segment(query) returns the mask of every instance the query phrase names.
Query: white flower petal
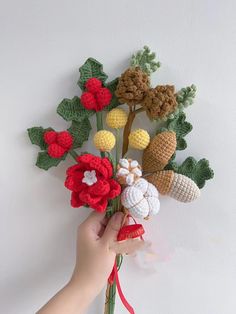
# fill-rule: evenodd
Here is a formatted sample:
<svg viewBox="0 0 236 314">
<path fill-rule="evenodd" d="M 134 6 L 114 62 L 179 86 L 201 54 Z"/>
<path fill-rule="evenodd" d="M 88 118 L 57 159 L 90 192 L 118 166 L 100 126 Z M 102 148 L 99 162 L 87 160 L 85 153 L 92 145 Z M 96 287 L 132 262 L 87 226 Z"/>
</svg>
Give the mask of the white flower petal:
<svg viewBox="0 0 236 314">
<path fill-rule="evenodd" d="M 129 168 L 129 161 L 128 160 L 123 158 L 124 159 L 120 159 L 119 162 L 120 166 L 127 169 Z"/>
<path fill-rule="evenodd" d="M 125 176 L 129 174 L 129 171 L 127 169 L 121 168 L 117 171 L 117 176 Z"/>
<path fill-rule="evenodd" d="M 139 162 L 138 164 L 137 160 L 132 160 L 130 164 L 131 168 L 135 168 L 139 166 Z"/>
<path fill-rule="evenodd" d="M 134 174 L 130 173 L 131 174 L 128 174 L 127 178 L 126 176 L 126 181 L 127 185 L 132 185 L 134 182 Z"/>
<path fill-rule="evenodd" d="M 131 172 L 137 176 L 140 177 L 142 176 L 142 171 L 138 168 L 134 168 L 134 170 L 133 168 Z"/>
</svg>

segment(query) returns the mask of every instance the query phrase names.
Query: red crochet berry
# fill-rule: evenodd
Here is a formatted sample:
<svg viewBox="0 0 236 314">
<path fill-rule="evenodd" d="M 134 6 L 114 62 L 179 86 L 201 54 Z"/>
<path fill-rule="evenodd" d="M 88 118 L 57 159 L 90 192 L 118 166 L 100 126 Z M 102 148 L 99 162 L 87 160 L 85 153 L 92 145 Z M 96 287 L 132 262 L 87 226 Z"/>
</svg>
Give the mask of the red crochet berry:
<svg viewBox="0 0 236 314">
<path fill-rule="evenodd" d="M 56 142 L 57 138 L 57 132 L 53 131 L 46 131 L 43 135 L 44 141 L 49 145 Z"/>
<path fill-rule="evenodd" d="M 94 94 L 102 87 L 102 82 L 98 79 L 94 77 L 95 78 L 92 78 L 88 79 L 85 85 L 86 88 L 88 92 L 90 92 Z"/>
<path fill-rule="evenodd" d="M 112 94 L 108 88 L 101 88 L 96 94 L 96 98 L 98 106 L 97 105 L 98 109 L 98 110 L 102 110 L 105 107 L 109 105 L 112 97 Z"/>
<path fill-rule="evenodd" d="M 89 92 L 84 92 L 81 96 L 81 102 L 84 107 L 89 110 L 93 110 L 96 109 L 97 105 L 96 99 L 95 98 L 93 94 Z"/>
<path fill-rule="evenodd" d="M 67 131 L 62 131 L 57 134 L 57 143 L 61 146 L 67 150 L 69 150 L 71 147 L 73 142 L 73 138 L 71 134 Z"/>
<path fill-rule="evenodd" d="M 56 143 L 54 143 L 49 145 L 47 151 L 49 156 L 53 158 L 59 158 L 63 156 L 65 154 L 66 150 L 67 149 L 65 149 Z"/>
</svg>

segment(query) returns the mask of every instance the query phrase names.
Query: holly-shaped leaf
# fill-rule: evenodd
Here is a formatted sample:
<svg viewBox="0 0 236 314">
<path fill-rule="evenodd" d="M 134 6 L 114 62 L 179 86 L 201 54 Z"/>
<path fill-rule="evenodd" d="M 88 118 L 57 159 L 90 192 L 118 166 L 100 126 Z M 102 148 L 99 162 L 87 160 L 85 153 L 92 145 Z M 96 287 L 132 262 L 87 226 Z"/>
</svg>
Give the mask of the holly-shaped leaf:
<svg viewBox="0 0 236 314">
<path fill-rule="evenodd" d="M 28 135 L 32 144 L 37 145 L 41 148 L 39 149 L 45 150 L 47 147 L 47 145 L 44 140 L 43 136 L 46 131 L 49 131 L 54 129 L 50 128 L 45 129 L 41 127 L 33 127 L 28 129 L 27 128 L 28 134 Z"/>
<path fill-rule="evenodd" d="M 68 153 L 66 153 L 60 158 L 54 158 L 50 157 L 46 151 L 44 152 L 39 152 L 38 155 L 36 165 L 37 166 L 42 169 L 47 170 L 52 167 L 54 167 L 58 165 L 63 159 L 64 161 Z"/>
<path fill-rule="evenodd" d="M 188 122 L 186 122 L 186 116 L 184 112 L 180 112 L 174 119 L 170 120 L 167 121 L 167 129 L 170 130 L 174 131 L 176 133 L 177 145 L 176 150 L 183 150 L 187 147 L 187 143 L 185 139 L 184 138 L 192 129 L 193 128 L 191 124 Z"/>
<path fill-rule="evenodd" d="M 166 169 L 168 169 L 173 170 L 178 173 L 182 174 L 190 178 L 197 184 L 199 188 L 203 188 L 205 184 L 205 181 L 213 178 L 214 174 L 213 170 L 211 169 L 209 165 L 209 161 L 205 159 L 202 159 L 198 161 L 193 157 L 189 157 L 180 165 L 173 161 L 167 165 Z"/>
<path fill-rule="evenodd" d="M 119 103 L 118 99 L 115 94 L 115 90 L 116 90 L 119 79 L 117 78 L 113 80 L 105 85 L 105 87 L 107 87 L 110 91 L 112 94 L 112 98 L 110 103 L 109 106 L 105 107 L 106 108 L 104 109 L 109 111 L 115 108 L 120 105 L 120 101 Z"/>
<path fill-rule="evenodd" d="M 57 108 L 57 112 L 63 119 L 67 121 L 71 121 L 73 120 L 78 122 L 82 122 L 85 118 L 87 118 L 91 116 L 95 113 L 93 110 L 86 110 L 81 103 L 79 97 L 76 96 L 72 99 L 65 99 L 59 104 Z"/>
<path fill-rule="evenodd" d="M 83 92 L 85 89 L 85 84 L 88 79 L 94 77 L 98 78 L 100 80 L 105 84 L 105 82 L 108 77 L 103 71 L 103 65 L 99 62 L 96 60 L 92 58 L 88 58 L 84 64 L 79 68 L 80 76 L 79 81 L 78 79 L 78 84 Z"/>
<path fill-rule="evenodd" d="M 82 146 L 84 142 L 88 140 L 89 134 L 92 128 L 90 122 L 88 118 L 85 118 L 82 122 L 74 121 L 72 121 L 72 125 L 71 126 L 68 130 L 71 134 L 73 137 L 73 144 L 72 148 L 74 149 Z"/>
</svg>

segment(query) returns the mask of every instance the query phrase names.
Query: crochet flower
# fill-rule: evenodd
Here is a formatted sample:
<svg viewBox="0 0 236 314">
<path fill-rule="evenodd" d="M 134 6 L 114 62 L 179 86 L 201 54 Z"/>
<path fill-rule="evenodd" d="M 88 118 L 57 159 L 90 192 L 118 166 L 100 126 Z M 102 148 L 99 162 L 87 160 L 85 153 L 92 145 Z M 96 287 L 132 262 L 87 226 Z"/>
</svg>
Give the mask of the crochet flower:
<svg viewBox="0 0 236 314">
<path fill-rule="evenodd" d="M 112 165 L 108 158 L 103 158 L 89 154 L 85 154 L 78 157 L 77 162 L 79 163 L 67 169 L 67 177 L 65 182 L 65 186 L 72 191 L 71 200 L 71 207 L 78 207 L 86 205 L 92 208 L 99 212 L 103 212 L 107 209 L 108 200 L 113 199 L 118 196 L 121 192 L 121 187 L 118 182 L 112 179 L 113 174 L 113 170 Z"/>
<path fill-rule="evenodd" d="M 136 160 L 121 158 L 123 159 L 120 159 L 118 164 L 117 167 L 117 171 L 116 176 L 119 183 L 123 185 L 131 185 L 138 179 L 142 176 L 142 173 L 141 168 L 137 161 Z"/>
</svg>

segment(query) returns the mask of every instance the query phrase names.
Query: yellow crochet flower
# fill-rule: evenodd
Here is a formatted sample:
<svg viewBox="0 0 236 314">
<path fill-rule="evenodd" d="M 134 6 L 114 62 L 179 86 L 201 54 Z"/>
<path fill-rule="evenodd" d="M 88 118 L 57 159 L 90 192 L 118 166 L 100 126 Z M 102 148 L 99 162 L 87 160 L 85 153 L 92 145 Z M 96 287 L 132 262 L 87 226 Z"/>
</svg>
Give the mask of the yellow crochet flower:
<svg viewBox="0 0 236 314">
<path fill-rule="evenodd" d="M 104 152 L 108 152 L 112 150 L 114 148 L 116 140 L 115 141 L 115 137 L 112 132 L 104 130 L 101 130 L 96 133 L 93 140 L 95 147 L 99 150 Z"/>
<path fill-rule="evenodd" d="M 127 114 L 124 110 L 119 108 L 114 108 L 116 109 L 112 109 L 107 115 L 106 118 L 106 122 L 107 124 L 110 128 L 119 129 L 124 127 L 127 121 Z"/>
<path fill-rule="evenodd" d="M 144 150 L 148 145 L 150 141 L 150 137 L 147 131 L 142 129 L 137 129 L 133 131 L 132 131 L 129 136 L 129 145 L 133 148 L 140 150 Z"/>
</svg>

